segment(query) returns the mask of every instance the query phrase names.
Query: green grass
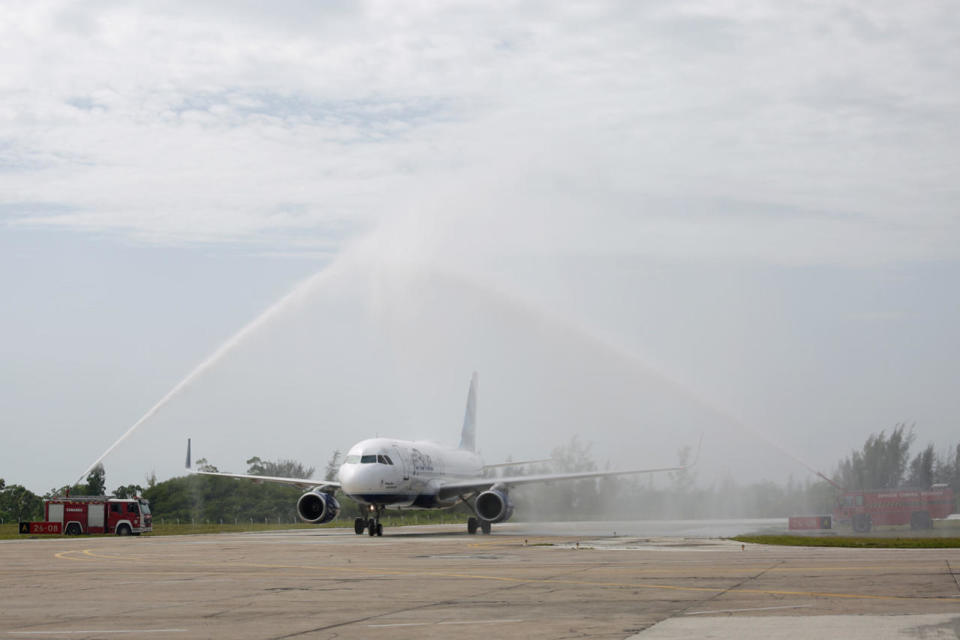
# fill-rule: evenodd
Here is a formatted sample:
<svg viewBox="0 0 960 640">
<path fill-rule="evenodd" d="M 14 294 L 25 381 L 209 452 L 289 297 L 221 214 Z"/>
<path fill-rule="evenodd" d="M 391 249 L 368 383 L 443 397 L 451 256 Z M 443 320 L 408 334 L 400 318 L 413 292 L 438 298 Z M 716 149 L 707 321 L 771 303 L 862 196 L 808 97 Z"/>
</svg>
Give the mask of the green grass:
<svg viewBox="0 0 960 640">
<path fill-rule="evenodd" d="M 18 532 L 18 526 L 15 522 L 14 524 L 4 524 L 0 525 L 0 540 L 5 539 L 11 539 L 19 537 Z"/>
<path fill-rule="evenodd" d="M 317 525 L 300 522 L 294 523 L 265 523 L 261 522 L 211 523 L 204 522 L 190 523 L 168 522 L 164 519 L 155 519 L 152 533 L 144 535 L 181 535 L 268 531 L 298 529 L 335 528 L 353 528 L 353 518 L 346 519 L 342 518 L 324 525 Z M 380 519 L 385 528 L 423 524 L 465 524 L 467 516 L 462 514 L 445 512 L 410 512 L 410 513 L 386 515 Z M 73 536 L 55 535 L 19 535 L 17 523 L 0 525 L 0 539 L 28 539 L 73 538 Z"/>
<path fill-rule="evenodd" d="M 181 535 L 257 531 L 264 531 L 309 528 L 313 528 L 317 526 L 304 523 L 292 524 L 266 524 L 260 523 L 232 524 L 199 524 L 175 524 L 155 525 L 152 533 L 144 535 Z M 63 538 L 74 538 L 74 536 L 56 535 L 19 535 L 17 525 L 0 524 L 0 539 L 40 539 Z M 94 538 L 114 534 L 94 534 Z"/>
<path fill-rule="evenodd" d="M 882 537 L 828 536 L 776 535 L 744 535 L 731 538 L 739 542 L 771 545 L 825 547 L 870 548 L 905 548 L 910 549 L 933 548 L 960 548 L 960 537 Z"/>
<path fill-rule="evenodd" d="M 146 535 L 158 536 L 177 535 L 212 534 L 221 533 L 254 532 L 299 529 L 312 529 L 318 526 L 305 523 L 267 523 L 253 523 L 200 524 L 179 524 L 173 523 L 155 524 L 151 533 Z"/>
</svg>

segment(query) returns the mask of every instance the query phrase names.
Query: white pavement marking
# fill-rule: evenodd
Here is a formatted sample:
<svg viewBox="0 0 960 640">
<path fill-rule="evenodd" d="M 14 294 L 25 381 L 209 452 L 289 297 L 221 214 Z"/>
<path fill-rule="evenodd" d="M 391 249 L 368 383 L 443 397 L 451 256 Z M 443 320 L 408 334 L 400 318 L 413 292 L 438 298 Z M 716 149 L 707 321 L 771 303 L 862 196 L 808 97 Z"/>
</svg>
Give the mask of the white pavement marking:
<svg viewBox="0 0 960 640">
<path fill-rule="evenodd" d="M 447 621 L 436 623 L 440 625 L 462 625 L 485 624 L 494 624 L 511 623 L 522 622 L 525 620 L 519 619 L 509 619 L 501 620 L 496 620 L 464 621 Z"/>
<path fill-rule="evenodd" d="M 7 634 L 12 635 L 64 635 L 87 634 L 128 634 L 151 633 L 183 633 L 189 631 L 186 629 L 131 629 L 129 630 L 67 630 L 45 631 L 8 631 Z"/>
<path fill-rule="evenodd" d="M 153 585 L 158 584 L 178 584 L 182 585 L 196 583 L 225 582 L 233 582 L 236 580 L 231 578 L 225 579 L 202 579 L 180 578 L 182 579 L 160 580 L 146 580 L 132 581 L 112 582 L 108 583 L 112 586 L 140 584 L 149 584 Z"/>
<path fill-rule="evenodd" d="M 508 620 L 490 620 L 468 621 L 454 621 L 432 622 L 399 623 L 379 624 L 369 624 L 368 627 L 374 628 L 397 627 L 419 626 L 438 625 L 466 625 L 497 624 L 522 622 L 525 620 L 519 619 L 512 619 Z"/>
<path fill-rule="evenodd" d="M 791 640 L 797 638 L 843 638 L 847 640 L 894 640 L 923 638 L 927 640 L 956 640 L 955 630 L 960 623 L 960 614 L 951 614 L 783 616 L 680 617 L 667 619 L 626 640 L 685 640 L 689 638 L 736 638 L 740 640 Z"/>
<path fill-rule="evenodd" d="M 713 610 L 697 611 L 684 613 L 684 615 L 699 615 L 706 614 L 729 613 L 743 612 L 762 611 L 785 609 L 808 608 L 813 606 L 805 603 L 805 605 L 791 605 L 749 608 L 732 609 L 718 610 Z"/>
</svg>

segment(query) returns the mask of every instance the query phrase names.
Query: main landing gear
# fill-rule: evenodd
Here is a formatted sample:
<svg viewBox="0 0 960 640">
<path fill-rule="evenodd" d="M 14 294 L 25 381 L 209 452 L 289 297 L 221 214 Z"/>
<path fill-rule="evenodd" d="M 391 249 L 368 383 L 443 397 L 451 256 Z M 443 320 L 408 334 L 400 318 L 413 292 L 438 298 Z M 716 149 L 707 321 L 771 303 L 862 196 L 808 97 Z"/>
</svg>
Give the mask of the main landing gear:
<svg viewBox="0 0 960 640">
<path fill-rule="evenodd" d="M 371 537 L 383 535 L 383 525 L 378 521 L 383 510 L 383 507 L 375 507 L 371 505 L 370 509 L 373 514 L 373 517 L 366 519 L 362 517 L 357 517 L 354 522 L 355 535 L 362 535 L 366 529 Z"/>
<path fill-rule="evenodd" d="M 476 504 L 476 500 L 475 497 L 472 503 L 467 496 L 461 495 L 460 499 L 472 509 L 475 515 L 468 518 L 467 523 L 467 528 L 468 534 L 473 535 L 477 533 L 478 527 L 482 532 L 483 534 L 488 535 L 491 533 L 491 523 L 475 516 L 477 515 Z"/>
<path fill-rule="evenodd" d="M 491 523 L 471 516 L 467 521 L 467 529 L 469 534 L 473 535 L 477 533 L 478 527 L 482 532 L 484 534 L 489 535 L 491 532 Z"/>
</svg>

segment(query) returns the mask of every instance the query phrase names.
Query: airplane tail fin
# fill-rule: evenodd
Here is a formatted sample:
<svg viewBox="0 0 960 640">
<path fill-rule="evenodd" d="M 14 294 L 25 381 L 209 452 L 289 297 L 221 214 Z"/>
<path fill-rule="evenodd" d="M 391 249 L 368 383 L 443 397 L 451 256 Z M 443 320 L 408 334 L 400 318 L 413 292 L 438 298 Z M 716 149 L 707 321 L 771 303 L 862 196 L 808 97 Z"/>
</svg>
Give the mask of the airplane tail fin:
<svg viewBox="0 0 960 640">
<path fill-rule="evenodd" d="M 468 393 L 464 420 L 459 448 L 471 451 L 476 451 L 476 416 L 477 394 L 478 376 L 475 371 L 472 376 Z"/>
</svg>

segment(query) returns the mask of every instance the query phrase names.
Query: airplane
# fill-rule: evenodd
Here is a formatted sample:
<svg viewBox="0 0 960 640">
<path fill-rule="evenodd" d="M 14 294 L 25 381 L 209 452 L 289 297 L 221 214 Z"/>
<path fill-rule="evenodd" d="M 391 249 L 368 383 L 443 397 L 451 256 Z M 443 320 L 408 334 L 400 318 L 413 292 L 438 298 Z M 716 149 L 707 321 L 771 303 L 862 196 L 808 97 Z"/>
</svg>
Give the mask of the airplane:
<svg viewBox="0 0 960 640">
<path fill-rule="evenodd" d="M 334 481 L 191 470 L 190 439 L 187 446 L 186 468 L 195 474 L 284 484 L 309 489 L 297 501 L 298 516 L 307 523 L 327 524 L 340 514 L 340 505 L 335 496 L 337 490 L 357 502 L 362 514 L 353 521 L 356 535 L 383 536 L 383 527 L 380 518 L 385 509 L 447 509 L 461 503 L 468 504 L 474 515 L 467 518 L 468 534 L 491 534 L 492 525 L 509 520 L 515 509 L 508 492 L 514 487 L 526 484 L 683 470 L 694 465 L 642 469 L 542 474 L 506 477 L 484 477 L 484 472 L 495 468 L 520 466 L 546 461 L 538 460 L 485 465 L 476 447 L 477 374 L 473 373 L 470 383 L 460 443 L 456 448 L 425 441 L 413 441 L 384 438 L 366 439 L 355 444 L 348 451 Z"/>
</svg>

